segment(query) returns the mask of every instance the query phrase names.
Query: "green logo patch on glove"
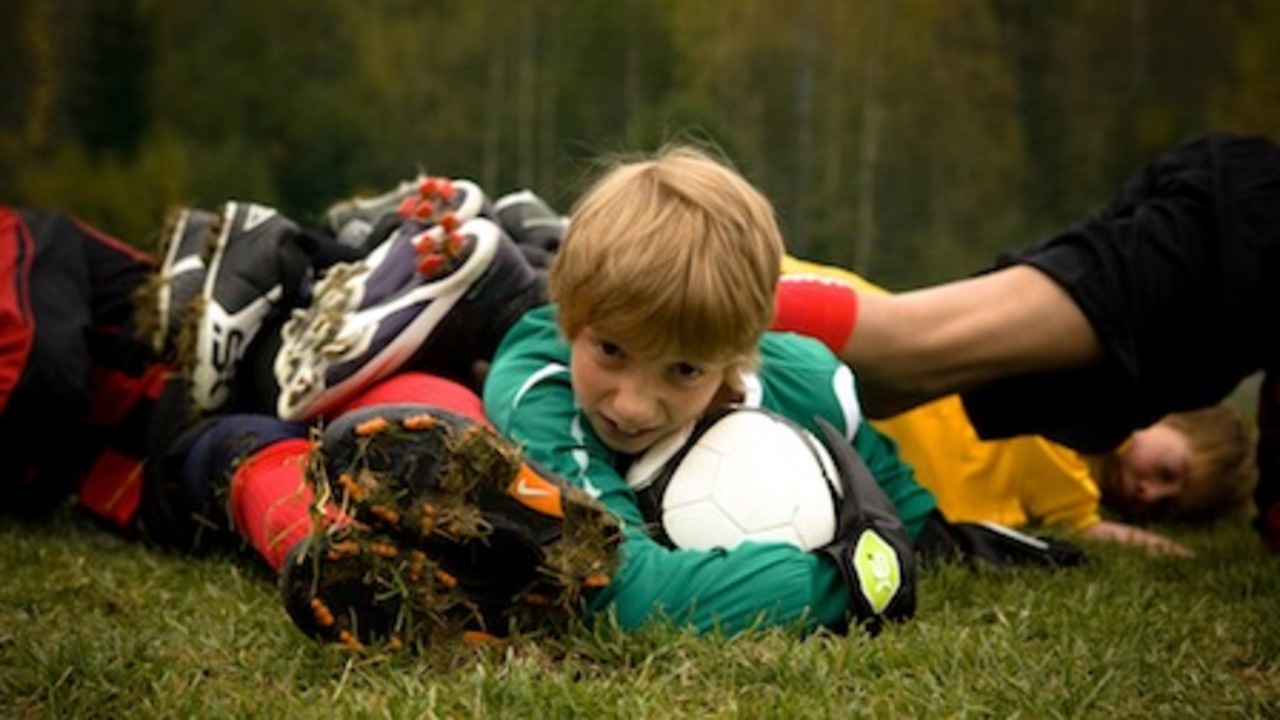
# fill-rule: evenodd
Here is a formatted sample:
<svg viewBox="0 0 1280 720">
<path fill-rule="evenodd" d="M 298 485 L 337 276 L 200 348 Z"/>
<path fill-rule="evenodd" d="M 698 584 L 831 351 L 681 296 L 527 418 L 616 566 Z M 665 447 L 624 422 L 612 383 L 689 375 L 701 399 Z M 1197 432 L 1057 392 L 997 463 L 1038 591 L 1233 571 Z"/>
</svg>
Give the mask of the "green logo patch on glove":
<svg viewBox="0 0 1280 720">
<path fill-rule="evenodd" d="M 858 575 L 861 592 L 874 612 L 879 613 L 885 609 L 897 593 L 901 585 L 901 567 L 896 553 L 892 547 L 874 531 L 867 529 L 861 535 L 851 551 L 850 560 Z"/>
</svg>

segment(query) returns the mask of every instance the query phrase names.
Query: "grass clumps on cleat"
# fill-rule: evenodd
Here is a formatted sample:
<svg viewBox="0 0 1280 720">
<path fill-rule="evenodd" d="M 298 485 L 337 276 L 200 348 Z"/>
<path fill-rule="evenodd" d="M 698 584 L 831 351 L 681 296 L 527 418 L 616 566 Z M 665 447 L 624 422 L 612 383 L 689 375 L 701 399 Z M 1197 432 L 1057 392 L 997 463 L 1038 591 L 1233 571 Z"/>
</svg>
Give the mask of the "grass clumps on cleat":
<svg viewBox="0 0 1280 720">
<path fill-rule="evenodd" d="M 317 496 L 311 536 L 291 556 L 281 582 L 288 612 L 303 631 L 319 639 L 354 646 L 388 643 L 413 648 L 463 640 L 470 635 L 502 637 L 514 632 L 563 629 L 581 615 L 590 591 L 606 585 L 616 568 L 620 534 L 616 520 L 587 494 L 527 464 L 516 447 L 485 426 L 445 411 L 406 405 L 368 407 L 342 416 L 324 430 L 308 463 L 307 477 Z"/>
</svg>

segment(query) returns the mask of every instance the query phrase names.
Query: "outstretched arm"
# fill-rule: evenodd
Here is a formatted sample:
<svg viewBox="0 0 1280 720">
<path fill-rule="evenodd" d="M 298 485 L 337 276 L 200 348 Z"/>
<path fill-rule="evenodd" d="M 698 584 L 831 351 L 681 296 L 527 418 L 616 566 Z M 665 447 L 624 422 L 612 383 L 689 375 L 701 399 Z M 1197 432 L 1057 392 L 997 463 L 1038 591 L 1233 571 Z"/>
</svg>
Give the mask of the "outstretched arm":
<svg viewBox="0 0 1280 720">
<path fill-rule="evenodd" d="M 1060 286 L 1039 271 L 1027 266 L 1015 266 L 983 275 L 895 295 L 860 293 L 856 326 L 837 353 L 858 371 L 864 409 L 870 417 L 887 417 L 938 397 L 972 388 L 995 378 L 1023 373 L 1084 366 L 1101 360 L 1102 350 L 1086 317 Z"/>
<path fill-rule="evenodd" d="M 1152 554 L 1182 557 L 1189 557 L 1194 554 L 1189 548 L 1161 535 L 1130 525 L 1108 521 L 1101 521 L 1081 531 L 1081 536 L 1089 539 L 1142 547 Z"/>
</svg>

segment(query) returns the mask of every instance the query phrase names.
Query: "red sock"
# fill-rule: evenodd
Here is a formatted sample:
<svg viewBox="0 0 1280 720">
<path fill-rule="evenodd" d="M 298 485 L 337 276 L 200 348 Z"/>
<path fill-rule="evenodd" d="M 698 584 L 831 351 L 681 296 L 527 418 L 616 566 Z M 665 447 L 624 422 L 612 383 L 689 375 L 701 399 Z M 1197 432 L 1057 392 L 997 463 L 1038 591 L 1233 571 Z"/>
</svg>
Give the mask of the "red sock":
<svg viewBox="0 0 1280 720">
<path fill-rule="evenodd" d="M 858 311 L 858 295 L 854 288 L 837 280 L 815 276 L 790 275 L 781 277 L 777 291 L 773 330 L 795 332 L 820 340 L 837 354 L 844 348 L 856 323 Z"/>
<path fill-rule="evenodd" d="M 231 480 L 230 509 L 232 520 L 239 533 L 264 559 L 273 570 L 279 572 L 290 549 L 310 532 L 310 507 L 313 495 L 304 478 L 305 463 L 312 444 L 308 439 L 298 438 L 274 443 L 259 450 L 243 460 Z"/>
<path fill-rule="evenodd" d="M 400 373 L 380 382 L 355 397 L 338 411 L 337 415 L 372 405 L 406 403 L 427 405 L 448 410 L 481 423 L 488 424 L 484 414 L 482 401 L 476 393 L 456 382 L 427 373 L 410 371 Z"/>
</svg>

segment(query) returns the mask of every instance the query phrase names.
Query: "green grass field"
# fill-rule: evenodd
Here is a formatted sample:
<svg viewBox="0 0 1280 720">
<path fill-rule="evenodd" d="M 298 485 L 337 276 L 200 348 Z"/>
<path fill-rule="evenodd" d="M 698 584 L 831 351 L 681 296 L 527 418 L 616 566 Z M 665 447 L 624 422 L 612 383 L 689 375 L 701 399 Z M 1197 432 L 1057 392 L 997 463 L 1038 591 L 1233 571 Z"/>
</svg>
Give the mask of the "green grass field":
<svg viewBox="0 0 1280 720">
<path fill-rule="evenodd" d="M 1280 558 L 1263 553 L 1246 526 L 1173 534 L 1199 551 L 1193 560 L 1151 559 L 1133 550 L 1092 547 L 1094 562 L 1083 568 L 1062 571 L 974 572 L 953 565 L 923 575 L 918 619 L 871 639 L 863 636 L 802 638 L 780 631 L 748 633 L 731 638 L 699 637 L 662 627 L 629 636 L 606 624 L 535 642 L 528 638 L 482 651 L 445 649 L 433 658 L 360 654 L 318 645 L 298 634 L 282 610 L 271 578 L 250 556 L 193 558 L 167 554 L 121 539 L 68 511 L 38 526 L 0 520 L 0 715 L 7 717 L 655 717 L 1188 717 L 1280 717 Z"/>
</svg>

